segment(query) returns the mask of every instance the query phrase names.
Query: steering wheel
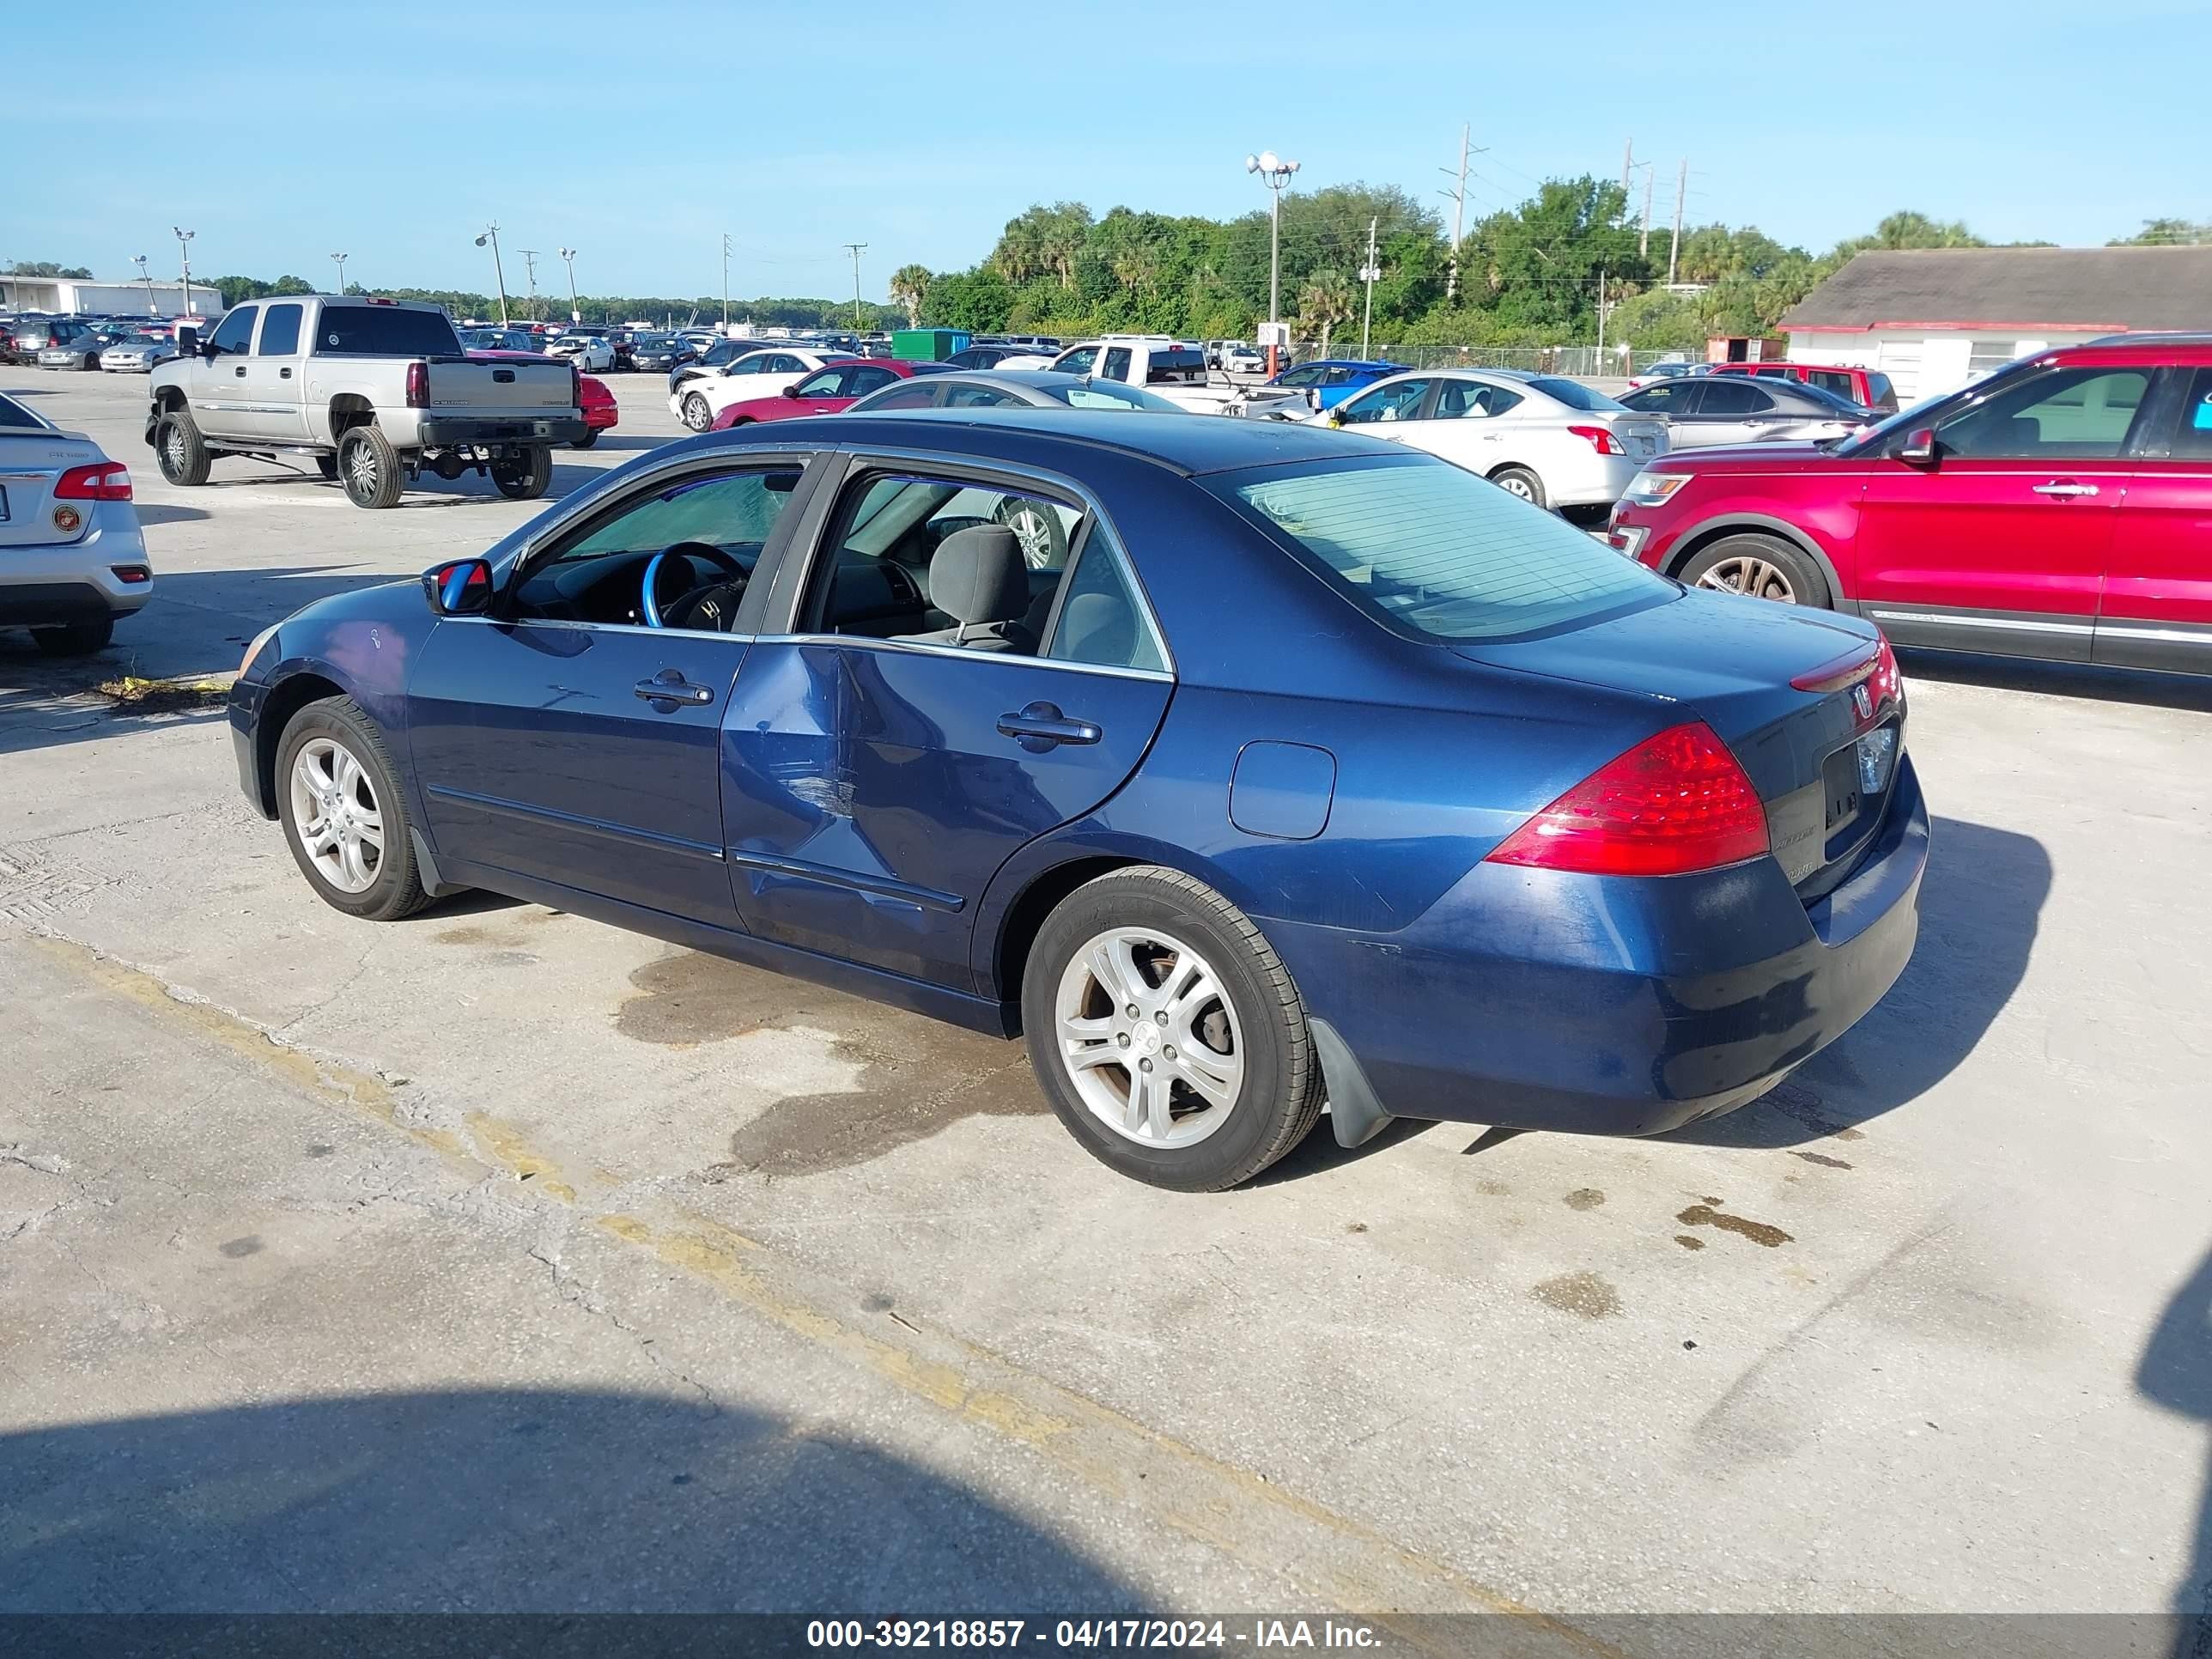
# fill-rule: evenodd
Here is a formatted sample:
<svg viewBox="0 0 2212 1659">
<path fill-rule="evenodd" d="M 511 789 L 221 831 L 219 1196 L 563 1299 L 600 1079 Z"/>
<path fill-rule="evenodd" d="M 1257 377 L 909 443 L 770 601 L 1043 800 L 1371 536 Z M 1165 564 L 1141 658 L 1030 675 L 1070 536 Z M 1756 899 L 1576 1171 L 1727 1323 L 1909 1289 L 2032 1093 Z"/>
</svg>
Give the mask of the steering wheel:
<svg viewBox="0 0 2212 1659">
<path fill-rule="evenodd" d="M 695 539 L 678 542 L 653 555 L 644 568 L 641 584 L 641 611 L 647 626 L 656 629 L 681 625 L 683 617 L 693 603 L 719 587 L 742 589 L 750 573 L 733 556 L 717 546 Z M 699 558 L 723 571 L 729 581 L 698 585 L 668 592 L 662 580 L 664 572 L 673 570 L 677 561 Z"/>
</svg>

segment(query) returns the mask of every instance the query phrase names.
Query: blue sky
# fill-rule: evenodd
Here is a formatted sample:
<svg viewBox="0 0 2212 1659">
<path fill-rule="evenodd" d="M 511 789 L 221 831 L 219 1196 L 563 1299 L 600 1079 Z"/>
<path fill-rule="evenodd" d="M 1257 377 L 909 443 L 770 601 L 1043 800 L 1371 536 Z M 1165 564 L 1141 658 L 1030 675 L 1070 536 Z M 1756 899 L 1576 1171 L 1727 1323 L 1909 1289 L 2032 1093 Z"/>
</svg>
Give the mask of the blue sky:
<svg viewBox="0 0 2212 1659">
<path fill-rule="evenodd" d="M 1690 158 L 1689 220 L 1748 223 L 1819 251 L 1900 206 L 1967 222 L 1984 237 L 2099 243 L 2158 215 L 2212 218 L 2203 140 L 2186 71 L 2212 51 L 2212 11 L 2197 0 L 1826 6 L 1428 3 L 1240 6 L 1038 0 L 1007 4 L 471 3 L 445 28 L 433 7 L 106 3 L 94 18 L 51 4 L 22 8 L 7 27 L 14 71 L 0 106 L 0 153 L 9 157 L 0 258 L 51 258 L 127 279 L 136 252 L 173 275 L 176 223 L 192 228 L 195 276 L 295 273 L 323 283 L 341 249 L 352 281 L 490 289 L 492 268 L 472 237 L 495 216 L 514 292 L 526 287 L 521 247 L 538 248 L 540 291 L 563 281 L 553 249 L 573 245 L 586 293 L 702 294 L 720 289 L 721 234 L 733 237 L 732 294 L 849 295 L 848 240 L 867 242 L 861 276 L 872 299 L 900 263 L 954 269 L 982 257 L 1005 221 L 1037 199 L 1228 216 L 1266 201 L 1241 159 L 1260 147 L 1300 159 L 1306 185 L 1360 180 L 1433 191 L 1467 122 L 1474 129 L 1470 215 L 1519 200 L 1541 176 L 1619 173 L 1625 141 L 1658 165 L 1656 219 L 1666 220 L 1679 159 Z M 101 73 L 96 42 L 136 41 Z M 179 13 L 211 20 L 179 38 Z"/>
</svg>

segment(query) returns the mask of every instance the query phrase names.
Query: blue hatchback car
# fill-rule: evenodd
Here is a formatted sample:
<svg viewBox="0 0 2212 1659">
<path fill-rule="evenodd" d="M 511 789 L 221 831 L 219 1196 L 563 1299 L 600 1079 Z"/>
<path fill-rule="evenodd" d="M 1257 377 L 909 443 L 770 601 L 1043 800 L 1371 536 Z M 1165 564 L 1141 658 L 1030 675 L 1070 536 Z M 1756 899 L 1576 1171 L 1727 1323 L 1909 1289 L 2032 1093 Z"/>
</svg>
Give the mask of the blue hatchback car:
<svg viewBox="0 0 2212 1659">
<path fill-rule="evenodd" d="M 1306 392 L 1310 407 L 1316 410 L 1329 409 L 1378 380 L 1406 371 L 1405 366 L 1393 363 L 1351 360 L 1319 360 L 1282 370 L 1267 385 Z"/>
<path fill-rule="evenodd" d="M 1028 1043 L 1044 1093 L 1075 1138 L 1115 1170 L 1171 1188 L 1225 1188 L 1279 1158 L 1328 1109 L 1338 1139 L 1356 1145 L 1393 1115 L 1632 1135 L 1662 1131 L 1753 1098 L 1865 1014 L 1904 969 L 1914 943 L 1929 823 L 1904 740 L 1905 696 L 1886 642 L 1863 621 L 1681 587 L 1468 472 L 1430 457 L 1330 429 L 1192 416 L 988 409 L 826 417 L 707 434 L 641 456 L 476 557 L 307 606 L 254 641 L 230 703 L 240 781 L 324 900 L 353 916 L 392 920 L 462 888 L 484 888 L 827 982 Z"/>
</svg>

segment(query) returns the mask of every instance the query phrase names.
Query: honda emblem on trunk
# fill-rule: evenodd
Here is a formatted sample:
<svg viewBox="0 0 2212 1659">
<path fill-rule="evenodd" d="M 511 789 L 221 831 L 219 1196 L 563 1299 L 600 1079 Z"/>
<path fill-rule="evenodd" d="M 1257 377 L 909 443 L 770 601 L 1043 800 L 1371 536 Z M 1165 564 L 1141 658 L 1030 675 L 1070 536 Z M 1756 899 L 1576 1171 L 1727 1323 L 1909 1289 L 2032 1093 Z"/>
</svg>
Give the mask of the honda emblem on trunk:
<svg viewBox="0 0 2212 1659">
<path fill-rule="evenodd" d="M 1851 697 L 1856 714 L 1860 720 L 1870 719 L 1874 711 L 1873 699 L 1869 689 L 1863 682 L 1852 688 Z"/>
</svg>

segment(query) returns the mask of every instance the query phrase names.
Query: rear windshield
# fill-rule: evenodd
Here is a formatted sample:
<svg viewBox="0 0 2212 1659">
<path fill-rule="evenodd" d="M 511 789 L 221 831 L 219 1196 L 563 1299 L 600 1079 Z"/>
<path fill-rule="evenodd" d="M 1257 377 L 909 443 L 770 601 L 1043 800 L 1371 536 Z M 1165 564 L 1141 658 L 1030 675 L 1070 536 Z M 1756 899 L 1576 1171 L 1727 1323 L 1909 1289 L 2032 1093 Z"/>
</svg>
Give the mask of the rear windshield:
<svg viewBox="0 0 2212 1659">
<path fill-rule="evenodd" d="M 442 313 L 366 305 L 325 305 L 317 323 L 314 351 L 320 356 L 423 356 L 459 355 L 462 349 L 450 322 Z"/>
<path fill-rule="evenodd" d="M 1153 351 L 1151 355 L 1146 379 L 1152 384 L 1205 383 L 1206 371 L 1202 353 L 1196 350 L 1169 349 Z"/>
<path fill-rule="evenodd" d="M 1527 383 L 1533 388 L 1575 410 L 1587 411 L 1607 410 L 1620 407 L 1614 400 L 1576 381 L 1558 377 L 1534 377 Z"/>
<path fill-rule="evenodd" d="M 1400 632 L 1442 641 L 1503 638 L 1544 631 L 1666 599 L 1673 585 L 1564 521 L 1459 467 L 1424 457 L 1385 457 L 1229 472 L 1200 481 L 1295 553 L 1363 610 Z"/>
</svg>

